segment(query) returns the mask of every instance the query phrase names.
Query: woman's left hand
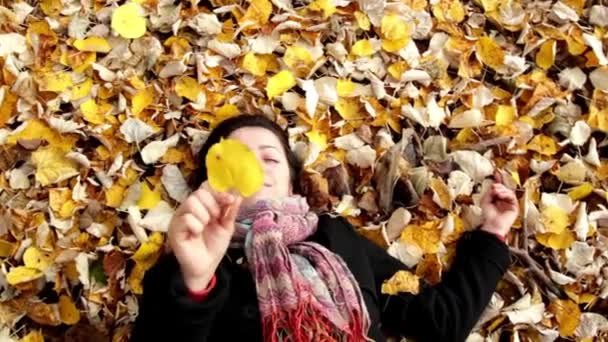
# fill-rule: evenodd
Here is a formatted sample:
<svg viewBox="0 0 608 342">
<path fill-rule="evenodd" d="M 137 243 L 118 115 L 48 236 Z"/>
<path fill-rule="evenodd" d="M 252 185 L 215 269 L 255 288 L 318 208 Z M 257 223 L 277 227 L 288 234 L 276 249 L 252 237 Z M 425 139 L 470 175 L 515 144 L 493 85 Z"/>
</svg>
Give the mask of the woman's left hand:
<svg viewBox="0 0 608 342">
<path fill-rule="evenodd" d="M 519 206 L 517 198 L 514 192 L 499 182 L 495 182 L 491 187 L 484 195 L 481 200 L 481 208 L 484 221 L 480 229 L 495 234 L 497 234 L 504 237 L 509 232 L 519 213 Z"/>
</svg>

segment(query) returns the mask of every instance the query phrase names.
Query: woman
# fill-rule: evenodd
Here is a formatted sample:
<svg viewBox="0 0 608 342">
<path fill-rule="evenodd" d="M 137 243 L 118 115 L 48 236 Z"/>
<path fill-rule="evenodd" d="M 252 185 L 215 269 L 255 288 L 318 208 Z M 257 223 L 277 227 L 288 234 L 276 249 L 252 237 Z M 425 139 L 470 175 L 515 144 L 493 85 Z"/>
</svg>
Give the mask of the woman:
<svg viewBox="0 0 608 342">
<path fill-rule="evenodd" d="M 132 340 L 140 341 L 386 341 L 385 333 L 410 337 L 419 341 L 463 341 L 478 319 L 510 262 L 509 253 L 504 238 L 519 213 L 515 194 L 496 182 L 481 201 L 485 223 L 477 230 L 468 232 L 459 240 L 455 258 L 450 270 L 444 273 L 442 282 L 434 286 L 423 286 L 418 294 L 385 295 L 380 292 L 382 283 L 399 270 L 407 270 L 406 266 L 366 239 L 358 235 L 344 219 L 316 215 L 309 211 L 305 199 L 297 195 L 299 167 L 297 159 L 289 148 L 286 134 L 278 125 L 261 116 L 245 115 L 223 121 L 210 135 L 199 154 L 200 166 L 195 190 L 178 208 L 170 225 L 168 236 L 171 252 L 145 274 L 143 297 Z M 232 194 L 215 192 L 208 186 L 205 159 L 207 150 L 223 137 L 237 139 L 250 147 L 263 165 L 265 180 L 262 189 L 252 197 L 244 199 Z"/>
</svg>

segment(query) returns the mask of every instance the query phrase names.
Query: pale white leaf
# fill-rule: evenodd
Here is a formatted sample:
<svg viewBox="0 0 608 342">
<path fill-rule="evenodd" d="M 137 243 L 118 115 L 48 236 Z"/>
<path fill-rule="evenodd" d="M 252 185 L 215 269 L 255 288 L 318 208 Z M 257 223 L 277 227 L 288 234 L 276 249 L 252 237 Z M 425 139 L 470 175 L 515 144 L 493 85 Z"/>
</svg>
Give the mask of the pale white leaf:
<svg viewBox="0 0 608 342">
<path fill-rule="evenodd" d="M 399 240 L 392 243 L 387 250 L 388 254 L 398 259 L 406 265 L 407 267 L 411 268 L 415 266 L 419 263 L 423 256 L 423 252 L 417 244 L 409 243 Z"/>
<path fill-rule="evenodd" d="M 589 74 L 589 78 L 593 86 L 597 89 L 599 89 L 605 92 L 608 92 L 608 67 L 604 66 L 597 68 Z"/>
<path fill-rule="evenodd" d="M 482 124 L 483 120 L 483 116 L 480 110 L 476 109 L 470 109 L 458 114 L 453 116 L 450 120 L 448 127 L 453 128 L 469 128 L 478 127 Z"/>
<path fill-rule="evenodd" d="M 597 26 L 604 27 L 608 26 L 608 7 L 603 5 L 593 5 L 589 10 L 589 23 Z"/>
<path fill-rule="evenodd" d="M 366 144 L 356 133 L 352 133 L 337 137 L 334 141 L 334 146 L 340 149 L 347 150 L 347 151 L 360 148 Z"/>
<path fill-rule="evenodd" d="M 120 131 L 123 135 L 125 140 L 129 143 L 139 143 L 153 135 L 155 132 L 154 128 L 139 119 L 135 118 L 128 118 L 120 127 Z"/>
<path fill-rule="evenodd" d="M 393 241 L 399 237 L 402 231 L 409 223 L 412 217 L 411 213 L 407 209 L 400 207 L 393 211 L 387 223 L 386 227 L 386 231 L 387 237 L 389 241 Z"/>
<path fill-rule="evenodd" d="M 545 306 L 544 303 L 534 304 L 531 303 L 531 295 L 527 293 L 515 303 L 503 309 L 503 313 L 507 315 L 510 321 L 514 324 L 524 323 L 533 325 L 540 322 L 542 319 L 543 314 L 545 310 Z"/>
<path fill-rule="evenodd" d="M 19 54 L 23 53 L 27 50 L 27 46 L 25 38 L 23 35 L 16 33 L 8 33 L 4 34 L 0 34 L 0 57 L 7 58 L 11 54 L 16 53 L 14 54 Z"/>
<path fill-rule="evenodd" d="M 180 170 L 176 165 L 170 164 L 164 167 L 162 172 L 161 181 L 165 189 L 171 198 L 175 200 L 180 203 L 184 201 L 188 196 L 191 190 Z"/>
<path fill-rule="evenodd" d="M 216 15 L 212 13 L 200 13 L 188 20 L 187 25 L 194 30 L 199 34 L 214 35 L 220 33 L 222 29 L 222 23 L 218 19 Z"/>
<path fill-rule="evenodd" d="M 455 197 L 459 195 L 471 195 L 474 185 L 473 181 L 469 175 L 462 171 L 458 170 L 455 170 L 450 173 L 448 180 L 447 185 L 450 190 L 451 194 Z"/>
<path fill-rule="evenodd" d="M 315 80 L 314 85 L 319 95 L 319 100 L 323 103 L 329 105 L 333 105 L 337 102 L 338 98 L 337 89 L 336 90 L 337 84 L 337 79 L 333 77 L 329 77 L 325 76 Z"/>
<path fill-rule="evenodd" d="M 358 166 L 360 168 L 367 168 L 372 167 L 375 161 L 376 157 L 376 151 L 368 145 L 366 145 L 359 148 L 348 151 L 346 155 L 346 159 L 350 164 Z"/>
<path fill-rule="evenodd" d="M 159 159 L 166 153 L 169 148 L 176 146 L 179 139 L 179 134 L 174 134 L 173 136 L 165 140 L 159 141 L 153 141 L 148 144 L 142 149 L 141 154 L 142 159 L 146 164 L 150 164 L 155 163 Z"/>
<path fill-rule="evenodd" d="M 140 242 L 147 242 L 148 238 L 147 234 L 144 229 L 141 225 L 142 218 L 140 210 L 137 206 L 132 206 L 128 208 L 128 214 L 127 221 L 132 230 L 134 234 Z"/>
<path fill-rule="evenodd" d="M 305 106 L 305 100 L 298 94 L 294 92 L 285 92 L 280 98 L 284 109 L 287 111 L 294 112 L 296 111 L 298 107 Z"/>
<path fill-rule="evenodd" d="M 558 206 L 563 210 L 570 214 L 575 208 L 574 204 L 572 200 L 567 194 L 555 193 L 542 193 L 541 196 L 540 207 L 541 211 L 548 207 L 553 206 Z"/>
<path fill-rule="evenodd" d="M 89 276 L 89 257 L 87 253 L 81 252 L 74 259 L 79 281 L 82 283 L 84 289 L 89 289 L 90 285 Z"/>
<path fill-rule="evenodd" d="M 212 39 L 214 40 L 209 41 L 207 47 L 211 50 L 229 59 L 235 58 L 241 55 L 241 50 L 239 45 L 234 43 L 230 43 L 222 42 L 216 39 Z"/>
<path fill-rule="evenodd" d="M 48 119 L 49 125 L 53 128 L 60 133 L 69 133 L 78 132 L 79 129 L 86 126 L 83 124 L 79 124 L 72 120 L 66 120 L 62 118 L 53 116 Z"/>
<path fill-rule="evenodd" d="M 306 110 L 310 118 L 314 118 L 318 102 L 320 97 L 314 82 L 313 80 L 306 80 L 302 82 L 301 88 L 305 91 L 305 104 Z"/>
<path fill-rule="evenodd" d="M 549 269 L 549 274 L 551 279 L 556 283 L 560 285 L 567 285 L 575 282 L 577 280 L 573 278 L 565 275 L 561 273 Z"/>
<path fill-rule="evenodd" d="M 583 339 L 593 338 L 597 336 L 601 332 L 608 331 L 608 318 L 607 318 L 600 314 L 591 312 L 583 312 L 581 315 L 580 322 L 578 326 L 575 331 L 575 334 L 578 338 Z"/>
<path fill-rule="evenodd" d="M 552 9 L 552 13 L 560 19 L 565 20 L 576 22 L 579 20 L 579 16 L 577 15 L 576 11 L 567 5 L 560 1 L 558 1 L 558 2 L 554 4 Z"/>
<path fill-rule="evenodd" d="M 170 61 L 160 70 L 159 75 L 160 78 L 167 78 L 175 76 L 179 76 L 183 74 L 187 69 L 187 67 L 181 60 L 179 61 Z"/>
<path fill-rule="evenodd" d="M 477 183 L 480 182 L 487 177 L 493 174 L 494 169 L 490 160 L 481 155 L 479 152 L 466 150 L 452 152 L 451 155 L 453 159 L 465 173 L 471 177 L 471 179 Z"/>
<path fill-rule="evenodd" d="M 604 46 L 600 40 L 594 35 L 587 33 L 583 33 L 583 39 L 587 46 L 591 47 L 594 53 L 598 60 L 598 63 L 602 66 L 608 65 L 608 60 L 603 50 Z M 590 77 L 593 83 L 592 75 L 590 75 Z"/>
<path fill-rule="evenodd" d="M 167 232 L 169 227 L 170 223 L 175 211 L 168 203 L 164 201 L 160 201 L 154 208 L 150 209 L 141 221 L 140 224 L 145 228 L 152 231 Z"/>
<path fill-rule="evenodd" d="M 582 89 L 587 79 L 586 74 L 578 67 L 571 68 L 565 68 L 558 74 L 559 78 L 560 85 L 561 85 L 569 90 L 573 90 Z"/>
<path fill-rule="evenodd" d="M 581 146 L 585 144 L 589 138 L 591 134 L 591 129 L 586 122 L 581 120 L 576 122 L 572 128 L 570 132 L 569 138 L 572 144 L 577 146 Z"/>
<path fill-rule="evenodd" d="M 584 242 L 579 241 L 575 241 L 570 248 L 565 251 L 567 261 L 565 265 L 566 269 L 573 274 L 578 275 L 583 269 L 594 261 L 595 247 L 591 246 Z"/>
<path fill-rule="evenodd" d="M 577 212 L 577 217 L 576 222 L 574 226 L 574 230 L 576 233 L 578 239 L 582 241 L 586 240 L 589 229 L 589 222 L 588 215 L 586 209 L 587 202 L 580 202 Z"/>
<path fill-rule="evenodd" d="M 586 162 L 594 166 L 598 167 L 601 165 L 600 162 L 597 146 L 597 142 L 596 142 L 595 138 L 591 138 L 588 148 L 588 153 L 583 158 Z"/>
</svg>

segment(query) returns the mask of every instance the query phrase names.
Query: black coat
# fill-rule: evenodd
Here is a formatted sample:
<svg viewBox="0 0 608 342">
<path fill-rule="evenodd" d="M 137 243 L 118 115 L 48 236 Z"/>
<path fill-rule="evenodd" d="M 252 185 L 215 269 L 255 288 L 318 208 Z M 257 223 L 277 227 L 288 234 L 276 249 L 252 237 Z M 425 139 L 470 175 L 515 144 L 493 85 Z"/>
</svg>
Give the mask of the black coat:
<svg viewBox="0 0 608 342">
<path fill-rule="evenodd" d="M 397 270 L 408 269 L 403 263 L 355 232 L 350 224 L 341 218 L 333 218 L 324 215 L 320 217 L 318 231 L 307 240 L 318 242 L 343 258 L 360 285 L 371 320 L 369 336 L 376 341 L 387 341 L 383 331 L 387 331 L 422 341 L 464 341 L 489 301 L 496 286 L 510 263 L 508 247 L 494 235 L 481 231 L 468 232 L 459 240 L 454 261 L 449 271 L 444 272 L 441 283 L 433 287 L 423 286 L 419 295 L 403 294 L 395 296 L 383 295 L 380 290 L 383 282 L 391 277 Z M 254 283 L 250 271 L 236 262 L 242 254 L 237 250 L 229 250 L 218 268 L 216 286 L 204 301 L 197 302 L 189 298 L 176 258 L 168 254 L 146 273 L 143 283 L 143 295 L 132 338 L 136 342 L 167 341 L 194 342 L 217 341 L 262 341 L 261 323 Z"/>
</svg>

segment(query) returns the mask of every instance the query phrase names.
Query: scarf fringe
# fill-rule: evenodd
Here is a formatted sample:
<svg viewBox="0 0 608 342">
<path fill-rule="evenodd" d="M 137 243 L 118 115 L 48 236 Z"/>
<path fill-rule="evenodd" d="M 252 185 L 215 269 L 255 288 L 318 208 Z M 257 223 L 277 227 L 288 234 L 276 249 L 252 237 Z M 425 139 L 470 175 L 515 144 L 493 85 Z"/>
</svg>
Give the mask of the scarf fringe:
<svg viewBox="0 0 608 342">
<path fill-rule="evenodd" d="M 364 333 L 362 323 L 358 318 L 359 314 L 353 312 L 352 321 L 348 328 L 341 329 L 332 324 L 322 313 L 315 309 L 309 304 L 299 304 L 297 309 L 290 312 L 276 311 L 264 318 L 262 322 L 264 341 L 271 342 L 360 342 L 369 340 Z"/>
</svg>

